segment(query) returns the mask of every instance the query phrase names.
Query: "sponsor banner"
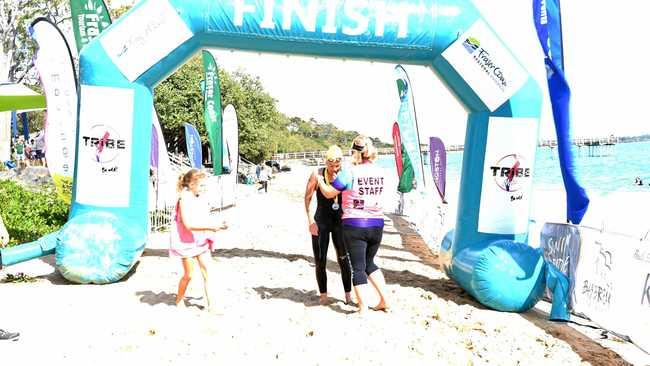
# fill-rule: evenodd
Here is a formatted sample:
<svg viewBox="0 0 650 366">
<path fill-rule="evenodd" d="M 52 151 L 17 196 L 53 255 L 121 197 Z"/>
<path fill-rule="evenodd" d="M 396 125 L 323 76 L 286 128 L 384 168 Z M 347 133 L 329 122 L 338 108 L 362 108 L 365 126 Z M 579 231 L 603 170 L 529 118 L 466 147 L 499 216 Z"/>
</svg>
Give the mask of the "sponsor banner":
<svg viewBox="0 0 650 366">
<path fill-rule="evenodd" d="M 132 136 L 134 103 L 134 91 L 130 89 L 81 85 L 81 97 L 85 101 L 81 105 L 79 121 L 78 157 L 76 189 L 76 201 L 82 204 L 109 207 L 128 207 L 131 185 L 131 173 L 133 142 Z"/>
<path fill-rule="evenodd" d="M 72 27 L 74 32 L 77 50 L 80 50 L 91 40 L 96 37 L 106 28 L 111 24 L 110 16 L 107 8 L 103 0 L 70 0 L 71 15 L 72 21 Z"/>
<path fill-rule="evenodd" d="M 650 340 L 647 333 L 650 326 L 650 242 L 644 242 L 624 236 L 586 228 L 580 228 L 582 243 L 576 274 L 575 301 L 574 312 L 585 316 L 606 329 L 628 336 L 637 344 L 650 352 Z"/>
<path fill-rule="evenodd" d="M 542 248 L 544 258 L 549 262 L 555 265 L 569 280 L 569 298 L 567 302 L 569 305 L 569 309 L 573 309 L 575 301 L 575 285 L 577 265 L 580 257 L 580 244 L 581 246 L 580 233 L 578 227 L 565 224 L 545 223 L 540 233 L 540 247 Z M 546 292 L 546 297 L 552 300 L 552 292 L 547 287 Z"/>
<path fill-rule="evenodd" d="M 30 25 L 31 36 L 38 43 L 38 50 L 34 59 L 35 65 L 38 71 L 47 103 L 47 111 L 45 125 L 45 154 L 49 171 L 53 179 L 58 194 L 66 200 L 70 200 L 70 187 L 74 173 L 74 162 L 76 150 L 77 108 L 78 99 L 76 73 L 68 44 L 59 29 L 51 22 L 43 18 L 39 18 Z"/>
<path fill-rule="evenodd" d="M 187 154 L 192 168 L 200 169 L 203 167 L 202 162 L 202 146 L 199 134 L 196 128 L 192 124 L 188 123 L 184 123 Z"/>
<path fill-rule="evenodd" d="M 423 163 L 421 153 L 417 119 L 412 91 L 412 85 L 405 70 L 400 64 L 395 67 L 395 75 L 400 105 L 397 122 L 398 122 L 400 134 L 400 139 L 404 151 L 402 155 L 404 162 L 404 170 L 406 171 L 407 167 L 405 163 L 409 159 L 413 170 L 414 178 L 409 181 L 404 181 L 404 171 L 400 181 L 400 192 L 410 192 L 409 186 L 410 184 L 412 189 L 422 189 L 425 187 Z"/>
<path fill-rule="evenodd" d="M 238 141 L 239 137 L 238 132 L 238 122 L 236 112 L 234 106 L 228 104 L 223 112 L 223 171 L 224 173 L 237 172 L 238 166 L 239 154 Z"/>
<path fill-rule="evenodd" d="M 434 137 L 430 137 L 430 147 L 429 151 L 431 172 L 432 172 L 433 179 L 439 195 L 443 203 L 446 203 L 445 197 L 446 181 L 446 152 L 444 144 L 440 138 Z"/>
<path fill-rule="evenodd" d="M 192 32 L 167 0 L 149 0 L 138 5 L 121 23 L 119 27 L 111 27 L 100 40 L 103 47 L 110 58 L 129 81 L 133 81 L 192 36 Z"/>
<path fill-rule="evenodd" d="M 530 196 L 532 192 L 533 167 L 535 158 L 536 140 L 538 125 L 538 120 L 533 118 L 520 118 L 490 117 L 488 124 L 488 129 L 482 185 L 478 226 L 478 231 L 483 233 L 504 234 L 521 234 L 527 232 L 528 226 Z"/>
<path fill-rule="evenodd" d="M 510 98 L 521 88 L 528 78 L 527 73 L 489 26 L 482 20 L 478 20 L 450 46 L 441 54 L 473 90 L 490 111 L 494 111 Z"/>
<path fill-rule="evenodd" d="M 223 174 L 223 142 L 220 87 L 217 64 L 213 56 L 209 51 L 203 50 L 202 53 L 204 76 L 204 80 L 201 82 L 201 86 L 204 99 L 204 121 L 209 140 L 210 150 L 212 154 L 213 174 L 218 175 Z"/>
</svg>

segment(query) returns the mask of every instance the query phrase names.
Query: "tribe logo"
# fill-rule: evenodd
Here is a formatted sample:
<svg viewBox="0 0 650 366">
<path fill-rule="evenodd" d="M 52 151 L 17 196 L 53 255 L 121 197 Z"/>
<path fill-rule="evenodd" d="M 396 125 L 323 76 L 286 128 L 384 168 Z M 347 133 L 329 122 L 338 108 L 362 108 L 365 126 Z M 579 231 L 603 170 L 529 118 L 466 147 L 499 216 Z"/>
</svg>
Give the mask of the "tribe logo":
<svg viewBox="0 0 650 366">
<path fill-rule="evenodd" d="M 463 45 L 467 51 L 471 54 L 475 51 L 480 47 L 480 41 L 475 38 L 471 37 L 468 37 L 463 43 Z"/>
<path fill-rule="evenodd" d="M 526 161 L 523 156 L 516 154 L 510 154 L 500 159 L 495 166 L 490 167 L 491 172 L 496 184 L 503 190 L 507 192 L 515 192 L 521 189 L 525 181 L 531 178 L 530 173 L 530 168 L 526 166 Z"/>
<path fill-rule="evenodd" d="M 92 160 L 98 163 L 103 164 L 112 162 L 120 155 L 121 151 L 126 149 L 126 141 L 119 138 L 119 135 L 115 129 L 109 126 L 103 125 L 96 125 L 91 128 L 90 134 L 81 137 L 82 141 L 82 146 L 86 152 L 92 151 Z"/>
<path fill-rule="evenodd" d="M 404 101 L 406 98 L 408 94 L 409 84 L 408 86 L 408 81 L 402 78 L 398 78 L 397 81 L 398 94 L 399 94 L 400 101 Z"/>
</svg>

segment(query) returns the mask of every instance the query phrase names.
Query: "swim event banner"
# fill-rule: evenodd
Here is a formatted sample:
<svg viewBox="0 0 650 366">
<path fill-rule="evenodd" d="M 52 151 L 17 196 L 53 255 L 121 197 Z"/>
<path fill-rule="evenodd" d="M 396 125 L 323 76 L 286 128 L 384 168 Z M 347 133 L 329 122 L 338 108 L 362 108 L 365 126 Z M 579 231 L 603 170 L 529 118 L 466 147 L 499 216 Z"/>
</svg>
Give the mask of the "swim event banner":
<svg viewBox="0 0 650 366">
<path fill-rule="evenodd" d="M 533 17 L 539 40 L 545 55 L 544 61 L 546 66 L 549 91 L 555 125 L 560 167 L 566 192 L 567 206 L 567 220 L 575 224 L 579 224 L 587 211 L 589 204 L 589 199 L 585 190 L 579 182 L 572 149 L 570 118 L 570 102 L 571 92 L 567 81 L 564 75 L 564 70 L 560 5 L 560 0 L 533 0 Z"/>
<path fill-rule="evenodd" d="M 580 227 L 581 244 L 575 277 L 574 304 L 573 313 L 583 314 L 600 326 L 620 334 L 629 336 L 635 344 L 650 353 L 650 338 L 647 333 L 650 328 L 650 241 L 637 238 L 584 227 Z"/>
<path fill-rule="evenodd" d="M 204 103 L 204 120 L 209 142 L 213 167 L 213 174 L 218 175 L 223 174 L 223 166 L 222 162 L 223 158 L 223 137 L 222 130 L 221 97 L 218 69 L 216 62 L 211 52 L 203 49 L 202 54 L 204 73 L 204 79 L 202 84 Z"/>
<path fill-rule="evenodd" d="M 188 123 L 184 123 L 186 144 L 187 150 L 187 154 L 192 168 L 201 169 L 202 167 L 202 147 L 200 138 L 199 134 L 197 130 L 192 124 Z"/>
<path fill-rule="evenodd" d="M 445 146 L 441 139 L 437 137 L 430 137 L 429 148 L 430 166 L 434 183 L 441 199 L 443 203 L 446 203 L 445 197 L 446 179 L 446 153 Z"/>
<path fill-rule="evenodd" d="M 407 158 L 411 163 L 413 168 L 414 178 L 411 188 L 406 187 L 402 187 L 402 181 L 400 178 L 400 192 L 406 193 L 411 191 L 411 189 L 423 189 L 425 185 L 424 180 L 423 168 L 416 114 L 415 111 L 414 100 L 411 89 L 411 83 L 405 70 L 401 65 L 397 65 L 394 70 L 397 85 L 398 95 L 400 102 L 400 106 L 397 120 L 399 127 L 400 140 L 403 147 L 402 160 L 403 158 L 405 168 Z M 410 182 L 403 182 L 405 184 Z"/>
<path fill-rule="evenodd" d="M 62 33 L 55 25 L 45 18 L 38 18 L 30 25 L 29 30 L 32 37 L 38 45 L 38 49 L 34 58 L 34 64 L 38 71 L 48 106 L 46 115 L 45 128 L 45 154 L 49 171 L 53 179 L 58 194 L 65 200 L 69 202 L 74 169 L 76 149 L 75 145 L 77 130 L 77 105 L 78 99 L 76 74 L 69 46 Z"/>
<path fill-rule="evenodd" d="M 78 53 L 90 40 L 96 37 L 106 28 L 111 24 L 110 16 L 107 7 L 103 0 L 70 0 L 71 15 L 72 21 L 72 27 L 74 32 L 77 50 Z"/>
</svg>

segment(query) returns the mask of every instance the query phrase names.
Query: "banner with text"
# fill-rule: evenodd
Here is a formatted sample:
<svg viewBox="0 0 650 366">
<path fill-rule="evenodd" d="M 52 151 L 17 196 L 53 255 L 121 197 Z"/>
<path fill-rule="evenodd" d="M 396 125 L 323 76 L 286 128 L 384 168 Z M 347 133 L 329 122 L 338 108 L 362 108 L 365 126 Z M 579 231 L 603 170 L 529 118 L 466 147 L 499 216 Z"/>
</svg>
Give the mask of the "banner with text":
<svg viewBox="0 0 650 366">
<path fill-rule="evenodd" d="M 202 169 L 202 147 L 200 138 L 199 134 L 197 130 L 193 125 L 188 123 L 184 123 L 187 152 L 190 162 L 191 168 Z"/>
<path fill-rule="evenodd" d="M 45 125 L 45 155 L 50 174 L 53 178 L 57 192 L 63 199 L 69 202 L 75 163 L 77 124 L 77 104 L 78 100 L 76 72 L 74 66 L 71 52 L 68 44 L 60 30 L 55 25 L 45 18 L 38 18 L 31 25 L 29 29 L 32 37 L 36 42 L 38 47 L 34 60 L 35 65 L 39 73 L 47 103 L 47 111 Z"/>
<path fill-rule="evenodd" d="M 107 7 L 103 0 L 70 0 L 70 4 L 72 23 L 78 53 L 91 40 L 96 37 L 106 28 L 111 24 L 110 16 Z"/>
<path fill-rule="evenodd" d="M 407 169 L 407 159 L 413 168 L 414 179 L 410 182 L 404 182 L 400 178 L 400 192 L 406 193 L 411 191 L 412 189 L 421 190 L 425 187 L 423 163 L 421 153 L 419 135 L 413 95 L 412 92 L 412 86 L 405 70 L 401 65 L 397 65 L 394 69 L 400 106 L 397 120 L 399 127 L 400 140 L 403 148 L 402 156 L 404 169 Z M 405 177 L 404 170 L 401 177 Z"/>
<path fill-rule="evenodd" d="M 213 174 L 218 175 L 223 174 L 223 141 L 220 86 L 218 74 L 218 68 L 215 60 L 211 52 L 203 50 L 202 55 L 204 74 L 204 79 L 202 83 L 202 89 L 204 101 L 204 119 L 206 130 L 208 135 L 213 167 Z"/>
</svg>

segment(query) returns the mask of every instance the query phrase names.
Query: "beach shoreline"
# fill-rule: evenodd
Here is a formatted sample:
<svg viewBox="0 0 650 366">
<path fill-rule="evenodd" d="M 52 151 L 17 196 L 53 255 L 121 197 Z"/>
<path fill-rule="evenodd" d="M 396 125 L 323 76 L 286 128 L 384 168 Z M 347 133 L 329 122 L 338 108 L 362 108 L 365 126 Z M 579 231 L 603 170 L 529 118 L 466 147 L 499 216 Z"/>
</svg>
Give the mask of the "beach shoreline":
<svg viewBox="0 0 650 366">
<path fill-rule="evenodd" d="M 188 289 L 189 307 L 181 310 L 173 306 L 176 288 L 182 269 L 177 260 L 168 257 L 166 233 L 152 235 L 143 255 L 126 279 L 110 285 L 71 285 L 56 272 L 51 256 L 2 269 L 0 278 L 20 272 L 36 277 L 35 283 L 0 283 L 0 328 L 22 332 L 20 341 L 0 344 L 3 357 L 10 364 L 52 363 L 113 365 L 117 362 L 170 365 L 185 361 L 207 364 L 218 362 L 263 362 L 267 364 L 357 364 L 361 365 L 426 364 L 497 364 L 628 365 L 621 356 L 566 325 L 545 321 L 541 309 L 521 314 L 495 312 L 481 306 L 439 269 L 436 258 L 422 239 L 402 217 L 388 214 L 382 244 L 377 261 L 386 278 L 392 313 L 371 312 L 364 317 L 354 315 L 354 307 L 344 304 L 343 291 L 333 248 L 328 253 L 328 286 L 332 300 L 327 306 L 319 306 L 309 235 L 302 201 L 308 170 L 279 174 L 270 182 L 268 194 L 258 193 L 255 186 L 240 186 L 237 206 L 219 213 L 231 224 L 229 230 L 219 234 L 213 256 L 216 260 L 214 277 L 217 293 L 217 306 L 223 315 L 214 315 L 205 311 L 200 276 L 197 272 Z"/>
</svg>

